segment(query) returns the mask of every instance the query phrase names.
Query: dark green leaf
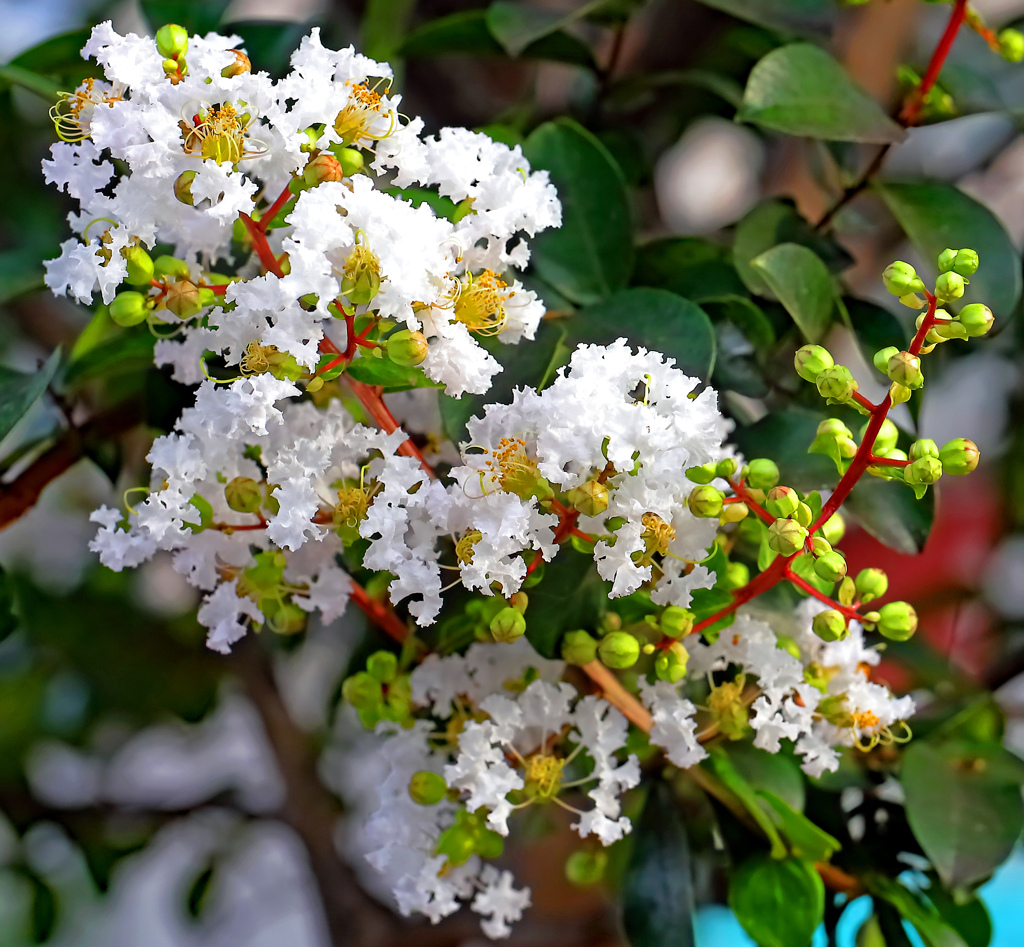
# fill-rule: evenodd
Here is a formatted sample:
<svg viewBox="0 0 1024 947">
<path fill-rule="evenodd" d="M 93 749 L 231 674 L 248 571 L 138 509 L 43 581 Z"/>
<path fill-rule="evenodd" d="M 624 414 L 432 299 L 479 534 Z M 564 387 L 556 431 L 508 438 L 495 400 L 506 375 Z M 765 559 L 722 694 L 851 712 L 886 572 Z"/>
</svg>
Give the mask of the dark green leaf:
<svg viewBox="0 0 1024 947">
<path fill-rule="evenodd" d="M 45 364 L 37 372 L 26 374 L 0 365 L 0 441 L 2 441 L 42 395 L 53 378 L 60 362 L 60 349 L 53 352 Z"/>
<path fill-rule="evenodd" d="M 931 885 L 924 892 L 946 923 L 958 932 L 968 947 L 987 947 L 991 941 L 993 932 L 992 921 L 985 904 L 980 897 L 975 896 L 961 903 L 948 893 L 935 878 Z"/>
<path fill-rule="evenodd" d="M 935 260 L 942 249 L 968 247 L 979 252 L 980 265 L 963 298 L 963 302 L 983 302 L 992 308 L 997 318 L 1009 318 L 1021 294 L 1022 282 L 1020 258 L 1009 235 L 999 220 L 988 208 L 950 184 L 934 182 L 878 184 L 877 189 L 903 229 L 926 261 L 929 273 L 935 273 Z"/>
<path fill-rule="evenodd" d="M 920 740 L 912 743 L 904 756 L 901 782 L 905 792 L 907 817 L 916 837 L 946 886 L 969 886 L 986 878 L 1008 857 L 1024 827 L 1024 810 L 1019 781 L 1020 762 L 1000 746 L 954 742 L 936 745 Z"/>
<path fill-rule="evenodd" d="M 156 338 L 144 328 L 119 332 L 88 350 L 68 365 L 61 380 L 66 387 L 73 388 L 98 375 L 106 376 L 134 371 L 152 364 L 153 350 Z"/>
<path fill-rule="evenodd" d="M 962 63 L 945 63 L 943 67 L 941 77 L 942 86 L 953 98 L 959 113 L 964 114 L 1005 110 L 1006 106 L 997 86 L 990 77 Z"/>
<path fill-rule="evenodd" d="M 775 339 L 774 328 L 761 309 L 746 297 L 729 296 L 723 298 L 705 301 L 702 306 L 712 321 L 716 336 L 716 355 L 712 384 L 719 390 L 732 390 L 749 397 L 760 398 L 768 394 L 768 386 L 763 373 L 762 366 Z"/>
<path fill-rule="evenodd" d="M 888 310 L 871 302 L 847 297 L 843 301 L 849 317 L 850 327 L 854 334 L 860 349 L 867 363 L 871 364 L 874 353 L 889 346 L 894 346 L 902 350 L 906 348 L 910 341 L 909 334 L 900 321 Z"/>
<path fill-rule="evenodd" d="M 779 465 L 783 483 L 805 492 L 811 490 L 834 486 L 836 481 L 835 465 L 824 456 L 808 454 L 807 449 L 815 438 L 817 427 L 825 414 L 798 407 L 790 407 L 769 414 L 755 424 L 737 428 L 732 437 L 733 441 L 746 457 L 770 457 Z M 863 481 L 857 489 L 862 489 Z"/>
<path fill-rule="evenodd" d="M 308 33 L 308 26 L 300 22 L 288 21 L 242 21 L 229 24 L 224 27 L 224 32 L 236 33 L 242 37 L 244 49 L 251 60 L 253 71 L 264 70 L 274 77 L 282 77 L 287 73 L 291 54 L 297 47 L 302 37 Z"/>
<path fill-rule="evenodd" d="M 381 190 L 405 201 L 409 201 L 415 208 L 425 203 L 431 208 L 436 216 L 451 219 L 456 212 L 457 206 L 452 200 L 439 194 L 436 190 L 419 187 L 410 187 L 404 188 L 386 187 Z"/>
<path fill-rule="evenodd" d="M 395 392 L 424 387 L 440 387 L 435 383 L 428 379 L 420 369 L 401 366 L 384 357 L 365 356 L 354 359 L 345 372 L 353 378 L 365 384 L 382 386 L 386 392 Z"/>
<path fill-rule="evenodd" d="M 395 56 L 402 43 L 412 13 L 415 7 L 415 0 L 369 0 L 365 5 L 360 27 L 361 51 L 372 58 L 381 61 L 389 61 Z"/>
<path fill-rule="evenodd" d="M 38 943 L 44 943 L 50 939 L 54 931 L 58 914 L 57 894 L 50 885 L 33 872 L 28 874 L 33 889 L 32 896 L 31 927 L 33 942 Z"/>
<path fill-rule="evenodd" d="M 632 278 L 632 285 L 654 287 L 671 291 L 699 303 L 707 299 L 744 294 L 744 286 L 731 262 L 728 249 L 697 237 L 676 237 L 652 241 L 637 248 L 635 266 Z"/>
<path fill-rule="evenodd" d="M 773 821 L 767 814 L 756 791 L 733 764 L 727 752 L 722 747 L 714 746 L 709 749 L 709 758 L 704 765 L 710 767 L 718 778 L 733 794 L 746 810 L 771 844 L 772 858 L 781 858 L 786 855 L 786 847 Z"/>
<path fill-rule="evenodd" d="M 14 584 L 6 572 L 0 566 L 0 643 L 12 634 L 18 626 L 18 620 L 15 614 L 15 593 Z"/>
<path fill-rule="evenodd" d="M 567 331 L 566 341 L 572 348 L 581 343 L 608 344 L 623 336 L 630 342 L 673 358 L 678 368 L 705 381 L 710 378 L 715 358 L 715 343 L 714 332 L 707 314 L 694 303 L 666 290 L 643 288 L 633 288 L 620 291 L 605 301 L 580 311 L 564 321 Z"/>
<path fill-rule="evenodd" d="M 168 23 L 175 23 L 185 27 L 191 33 L 204 34 L 218 28 L 222 17 L 229 5 L 230 0 L 140 0 L 139 5 L 144 16 L 154 31 Z"/>
<path fill-rule="evenodd" d="M 832 278 L 824 264 L 810 249 L 795 243 L 782 243 L 752 259 L 749 264 L 762 278 L 789 313 L 808 341 L 817 343 L 824 335 L 830 326 L 835 294 Z"/>
<path fill-rule="evenodd" d="M 554 32 L 578 18 L 572 14 L 566 15 L 554 10 L 525 3 L 507 2 L 503 0 L 494 0 L 486 10 L 486 24 L 491 34 L 511 57 L 516 57 L 533 42 Z"/>
<path fill-rule="evenodd" d="M 767 804 L 777 826 L 788 842 L 793 854 L 813 862 L 824 862 L 829 860 L 833 854 L 841 848 L 840 842 L 824 831 L 774 793 L 766 789 L 759 789 L 758 794 Z"/>
<path fill-rule="evenodd" d="M 895 908 L 903 918 L 911 923 L 923 940 L 927 947 L 967 947 L 957 931 L 949 926 L 930 904 L 926 904 L 900 883 L 890 878 L 878 875 L 870 875 L 865 878 L 866 887 L 874 894 L 883 899 Z"/>
<path fill-rule="evenodd" d="M 569 119 L 561 119 L 539 126 L 528 139 L 523 150 L 533 167 L 548 169 L 562 203 L 563 227 L 543 232 L 533 242 L 532 264 L 540 276 L 573 302 L 587 304 L 598 302 L 626 285 L 633 268 L 631 215 L 625 185 L 618 167 L 603 145 L 586 129 Z"/>
<path fill-rule="evenodd" d="M 755 790 L 770 790 L 795 810 L 799 812 L 803 811 L 805 799 L 804 779 L 797 763 L 790 757 L 780 753 L 773 755 L 755 747 L 751 743 L 743 741 L 733 744 L 729 749 L 729 758 L 737 770 Z"/>
<path fill-rule="evenodd" d="M 190 917 L 195 919 L 199 917 L 207 900 L 214 874 L 214 865 L 207 865 L 198 873 L 188 891 L 186 899 L 186 909 Z"/>
<path fill-rule="evenodd" d="M 24 294 L 44 288 L 43 272 L 38 253 L 25 250 L 14 250 L 0 253 L 0 305 L 8 302 Z"/>
<path fill-rule="evenodd" d="M 825 894 L 823 882 L 811 863 L 797 858 L 775 859 L 759 853 L 743 863 L 730 881 L 729 904 L 742 926 L 760 947 L 809 947 L 812 936 L 823 918 Z"/>
<path fill-rule="evenodd" d="M 633 851 L 622 882 L 623 925 L 631 947 L 692 947 L 695 943 L 693 924 L 694 904 L 691 863 L 687 835 L 681 814 L 668 785 L 663 780 L 656 780 L 651 787 L 641 815 L 633 833 Z"/>
<path fill-rule="evenodd" d="M 0 81 L 5 82 L 13 86 L 19 86 L 32 92 L 51 103 L 55 102 L 62 90 L 59 84 L 48 78 L 30 70 L 18 66 L 7 64 L 9 65 L 0 65 Z"/>
<path fill-rule="evenodd" d="M 854 82 L 843 67 L 824 50 L 809 44 L 800 43 L 782 47 L 772 51 L 757 63 L 749 76 L 738 118 L 789 134 L 828 140 L 874 143 L 900 142 L 906 134 L 865 91 Z"/>
<path fill-rule="evenodd" d="M 872 477 L 865 477 L 859 482 L 845 502 L 843 509 L 850 514 L 875 538 L 902 553 L 910 555 L 917 554 L 923 549 L 932 528 L 935 510 L 934 487 L 919 501 L 905 484 L 894 481 L 885 481 Z"/>
<path fill-rule="evenodd" d="M 91 29 L 82 28 L 51 37 L 19 54 L 8 64 L 39 73 L 47 73 L 62 72 L 70 68 L 79 68 L 83 62 L 80 51 L 90 37 Z"/>
<path fill-rule="evenodd" d="M 704 4 L 756 25 L 798 35 L 826 35 L 835 21 L 835 7 L 827 0 L 701 0 Z"/>
<path fill-rule="evenodd" d="M 616 82 L 609 91 L 605 101 L 607 106 L 619 110 L 639 109 L 648 106 L 653 100 L 653 94 L 657 89 L 676 86 L 688 86 L 710 92 L 718 96 L 736 109 L 741 106 L 743 89 L 735 80 L 719 73 L 703 69 L 685 69 L 630 75 Z"/>
<path fill-rule="evenodd" d="M 529 590 L 530 609 L 526 624 L 526 637 L 537 651 L 546 658 L 556 658 L 559 653 L 559 643 L 563 633 L 569 630 L 594 628 L 606 606 L 609 584 L 600 578 L 594 566 L 593 557 L 564 547 L 553 561 L 546 563 L 543 577 L 540 583 Z"/>
</svg>

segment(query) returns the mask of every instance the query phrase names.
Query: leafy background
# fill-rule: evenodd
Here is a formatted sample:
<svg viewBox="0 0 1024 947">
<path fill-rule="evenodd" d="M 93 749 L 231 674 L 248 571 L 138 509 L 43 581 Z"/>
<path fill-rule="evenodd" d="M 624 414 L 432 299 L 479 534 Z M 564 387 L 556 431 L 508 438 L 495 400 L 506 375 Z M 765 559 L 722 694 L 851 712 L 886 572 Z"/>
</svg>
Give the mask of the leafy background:
<svg viewBox="0 0 1024 947">
<path fill-rule="evenodd" d="M 777 458 L 785 481 L 807 490 L 835 482 L 828 460 L 805 453 L 822 410 L 816 396 L 792 374 L 791 352 L 805 340 L 824 340 L 874 394 L 865 354 L 906 340 L 913 315 L 880 296 L 877 274 L 894 256 L 927 266 L 943 246 L 971 245 L 983 259 L 969 296 L 990 303 L 998 318 L 995 338 L 973 348 L 947 344 L 934 356 L 925 394 L 896 416 L 902 427 L 940 441 L 966 434 L 982 446 L 984 466 L 965 482 L 941 483 L 936 503 L 916 504 L 892 483 L 868 483 L 847 507 L 857 526 L 843 545 L 853 568 L 878 564 L 892 577 L 891 595 L 917 605 L 923 632 L 886 653 L 883 675 L 896 689 L 930 694 L 907 754 L 877 753 L 811 785 L 785 755 L 767 760 L 738 746 L 707 764 L 761 820 L 815 858 L 833 846 L 787 813 L 804 813 L 843 847 L 832 861 L 863 881 L 848 912 L 798 860 L 772 861 L 742 820 L 711 804 L 689 779 L 671 778 L 631 801 L 637 832 L 613 851 L 603 885 L 574 889 L 563 879 L 571 838 L 535 825 L 510 856 L 536 904 L 514 935 L 516 943 L 688 945 L 695 910 L 700 945 L 748 944 L 729 907 L 762 944 L 850 943 L 862 922 L 860 945 L 985 946 L 993 926 L 975 892 L 1011 854 L 1020 835 L 1024 692 L 1024 405 L 1020 392 L 1021 241 L 1024 236 L 1024 69 L 1005 63 L 964 30 L 941 77 L 946 111 L 907 133 L 897 123 L 900 63 L 923 71 L 949 6 L 902 0 L 846 6 L 826 0 L 605 0 L 477 5 L 459 0 L 38 2 L 6 2 L 0 44 L 0 304 L 0 438 L 0 945 L 196 945 L 460 943 L 476 936 L 474 918 L 463 915 L 434 928 L 396 919 L 357 880 L 364 868 L 344 857 L 344 810 L 377 776 L 352 764 L 353 738 L 338 692 L 351 656 L 369 647 L 358 616 L 292 640 L 249 640 L 229 660 L 204 651 L 190 592 L 162 561 L 122 576 L 97 569 L 86 551 L 89 510 L 140 481 L 148 440 L 171 424 L 188 393 L 152 368 L 149 336 L 112 330 L 90 313 L 41 291 L 41 259 L 55 255 L 69 204 L 43 186 L 38 165 L 53 139 L 47 97 L 90 74 L 78 55 L 88 23 L 111 15 L 123 30 L 176 20 L 195 30 L 227 27 L 242 34 L 255 66 L 280 75 L 298 38 L 316 23 L 330 45 L 354 43 L 397 66 L 406 109 L 429 124 L 481 127 L 551 171 L 565 206 L 566 226 L 537 240 L 529 279 L 552 311 L 535 344 L 499 353 L 506 366 L 493 398 L 519 383 L 541 384 L 576 342 L 628 338 L 664 352 L 719 389 L 744 452 Z M 1024 869 L 1011 860 L 986 890 L 999 947 L 1022 942 L 1015 897 Z M 456 440 L 480 400 L 442 402 L 445 430 Z M 997 26 L 1024 15 L 1022 3 L 978 4 Z M 585 609 L 586 576 L 570 556 L 563 567 Z M 580 613 L 550 605 L 550 640 Z M 927 893 L 905 884 L 912 869 Z"/>
</svg>

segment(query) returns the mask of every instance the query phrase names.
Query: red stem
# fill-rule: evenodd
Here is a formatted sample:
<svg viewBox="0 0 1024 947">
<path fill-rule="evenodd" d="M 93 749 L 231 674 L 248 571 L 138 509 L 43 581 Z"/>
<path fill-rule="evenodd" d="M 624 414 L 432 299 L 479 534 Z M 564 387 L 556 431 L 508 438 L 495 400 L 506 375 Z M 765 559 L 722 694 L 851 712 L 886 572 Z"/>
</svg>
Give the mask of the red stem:
<svg viewBox="0 0 1024 947">
<path fill-rule="evenodd" d="M 794 573 L 787 563 L 785 574 L 785 578 L 806 592 L 842 614 L 848 620 L 861 620 L 862 616 L 855 610 L 841 605 L 825 594 L 821 592 L 808 582 Z"/>
<path fill-rule="evenodd" d="M 730 478 L 729 483 L 735 494 L 737 499 L 747 505 L 747 507 L 766 523 L 770 525 L 774 522 L 775 518 L 770 515 L 765 509 L 752 499 L 746 490 L 743 482 L 735 483 Z"/>
<path fill-rule="evenodd" d="M 240 212 L 239 216 L 252 238 L 254 248 L 264 268 L 281 279 L 284 275 L 279 261 L 270 248 L 264 232 L 261 228 L 259 223 L 255 221 L 247 214 Z"/>
<path fill-rule="evenodd" d="M 909 97 L 900 115 L 900 120 L 904 126 L 911 126 L 917 123 L 925 98 L 936 82 L 945 61 L 952 47 L 958 32 L 965 19 L 967 10 L 967 0 L 955 0 L 955 4 L 949 20 L 929 63 L 927 70 L 921 82 Z"/>
<path fill-rule="evenodd" d="M 853 399 L 856 403 L 870 412 L 875 410 L 877 406 L 872 402 L 858 392 L 854 392 Z"/>
<path fill-rule="evenodd" d="M 402 642 L 408 637 L 409 632 L 407 627 L 390 607 L 383 601 L 370 597 L 364 588 L 352 579 L 351 584 L 351 598 L 360 609 L 366 614 L 369 619 L 397 641 Z"/>
<path fill-rule="evenodd" d="M 262 216 L 261 219 L 257 225 L 261 232 L 265 234 L 268 228 L 281 209 L 293 195 L 287 185 L 274 202 Z"/>
</svg>

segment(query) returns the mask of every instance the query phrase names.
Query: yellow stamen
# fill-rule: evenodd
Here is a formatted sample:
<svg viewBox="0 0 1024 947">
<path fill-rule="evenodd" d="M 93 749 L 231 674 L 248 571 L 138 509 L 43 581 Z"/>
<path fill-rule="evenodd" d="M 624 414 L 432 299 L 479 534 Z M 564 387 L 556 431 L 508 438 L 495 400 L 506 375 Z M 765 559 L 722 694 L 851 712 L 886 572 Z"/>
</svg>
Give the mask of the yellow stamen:
<svg viewBox="0 0 1024 947">
<path fill-rule="evenodd" d="M 96 80 L 88 77 L 79 88 L 71 93 L 61 93 L 58 101 L 49 111 L 50 118 L 54 123 L 58 137 L 65 142 L 74 143 L 87 139 L 90 135 L 90 118 L 95 107 L 101 104 L 106 104 L 112 108 L 115 101 L 121 101 L 123 97 L 120 87 L 116 85 L 108 89 L 96 87 Z"/>
<path fill-rule="evenodd" d="M 198 156 L 204 159 L 212 158 L 219 164 L 235 164 L 244 158 L 256 156 L 263 153 L 262 149 L 255 147 L 245 136 L 253 117 L 248 113 L 239 114 L 234 105 L 226 103 L 205 109 L 192 116 L 192 121 L 184 120 L 178 123 L 181 131 L 183 149 L 186 154 Z"/>
<path fill-rule="evenodd" d="M 393 111 L 384 111 L 385 106 L 380 95 L 364 83 L 356 83 L 349 81 L 351 93 L 350 101 L 338 114 L 334 123 L 334 128 L 344 146 L 358 145 L 364 141 L 375 141 L 388 137 L 395 130 L 396 118 Z M 388 129 L 382 132 L 373 129 L 384 117 L 388 117 Z"/>
<path fill-rule="evenodd" d="M 649 512 L 643 514 L 641 521 L 644 528 L 641 537 L 645 544 L 646 550 L 649 555 L 655 553 L 665 555 L 671 542 L 676 538 L 676 530 L 656 514 Z"/>
<path fill-rule="evenodd" d="M 530 797 L 535 799 L 546 800 L 557 794 L 561 786 L 562 776 L 565 760 L 541 752 L 528 757 L 525 762 L 524 783 L 524 791 Z"/>
<path fill-rule="evenodd" d="M 455 550 L 458 562 L 462 565 L 471 565 L 473 562 L 475 545 L 482 539 L 482 534 L 480 530 L 472 529 L 466 532 L 456 543 Z"/>
<path fill-rule="evenodd" d="M 504 329 L 508 321 L 508 317 L 505 306 L 512 294 L 508 289 L 508 284 L 490 270 L 484 270 L 478 277 L 469 276 L 465 284 L 460 284 L 458 297 L 454 301 L 454 312 L 456 320 L 466 325 L 469 330 L 485 336 L 497 335 Z"/>
</svg>

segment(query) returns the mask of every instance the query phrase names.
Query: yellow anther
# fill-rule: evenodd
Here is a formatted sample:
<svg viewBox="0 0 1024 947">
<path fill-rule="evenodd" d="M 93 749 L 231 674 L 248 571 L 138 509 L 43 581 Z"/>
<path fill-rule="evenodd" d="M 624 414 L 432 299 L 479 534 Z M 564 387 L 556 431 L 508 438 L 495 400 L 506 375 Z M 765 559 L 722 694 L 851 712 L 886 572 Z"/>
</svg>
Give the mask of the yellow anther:
<svg viewBox="0 0 1024 947">
<path fill-rule="evenodd" d="M 114 102 L 123 100 L 123 90 L 120 84 L 97 87 L 95 78 L 87 78 L 79 88 L 71 93 L 61 93 L 57 103 L 49 111 L 50 118 L 54 123 L 57 135 L 65 142 L 74 143 L 87 139 L 90 135 L 90 120 L 96 106 L 103 104 L 113 107 Z"/>
<path fill-rule="evenodd" d="M 244 137 L 252 121 L 252 115 L 248 112 L 239 114 L 234 105 L 226 103 L 203 109 L 189 119 L 179 122 L 182 139 L 182 147 L 186 154 L 214 160 L 219 164 L 235 164 L 245 158 L 257 156 L 265 151 Z"/>
<path fill-rule="evenodd" d="M 651 512 L 643 513 L 641 521 L 644 528 L 641 537 L 644 542 L 648 555 L 655 553 L 665 555 L 671 542 L 676 538 L 676 530 L 658 515 Z"/>
<path fill-rule="evenodd" d="M 541 752 L 528 757 L 525 762 L 524 783 L 524 791 L 533 798 L 548 799 L 557 794 L 561 786 L 561 776 L 566 760 Z"/>
<path fill-rule="evenodd" d="M 474 556 L 474 549 L 476 545 L 482 538 L 482 534 L 480 530 L 474 529 L 470 529 L 456 542 L 455 551 L 458 562 L 462 565 L 472 565 Z"/>
<path fill-rule="evenodd" d="M 248 344 L 240 361 L 240 368 L 243 375 L 250 375 L 266 373 L 270 368 L 270 356 L 278 352 L 275 346 L 263 346 L 257 341 L 253 341 Z"/>
<path fill-rule="evenodd" d="M 468 276 L 466 282 L 458 285 L 458 294 L 454 302 L 454 311 L 455 319 L 467 326 L 470 331 L 486 336 L 497 335 L 504 329 L 508 321 L 506 305 L 512 294 L 508 289 L 508 284 L 490 270 L 484 270 L 478 277 Z"/>
<path fill-rule="evenodd" d="M 397 120 L 394 112 L 385 108 L 382 98 L 375 90 L 368 87 L 366 83 L 351 82 L 346 83 L 350 89 L 350 101 L 338 114 L 334 123 L 334 129 L 344 146 L 358 145 L 366 141 L 376 141 L 388 137 L 395 129 Z M 387 130 L 382 130 L 378 127 L 385 117 L 388 121 Z"/>
</svg>

